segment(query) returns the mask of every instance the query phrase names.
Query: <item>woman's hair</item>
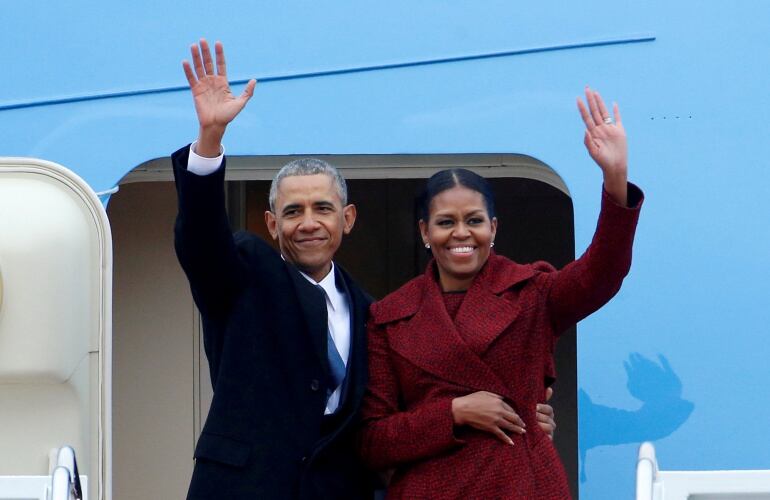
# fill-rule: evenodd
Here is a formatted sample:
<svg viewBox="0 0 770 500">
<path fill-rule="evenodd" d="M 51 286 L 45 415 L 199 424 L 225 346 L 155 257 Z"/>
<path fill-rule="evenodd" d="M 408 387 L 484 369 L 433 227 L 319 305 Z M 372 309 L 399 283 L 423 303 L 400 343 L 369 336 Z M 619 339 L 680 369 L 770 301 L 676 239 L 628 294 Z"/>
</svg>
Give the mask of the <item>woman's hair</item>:
<svg viewBox="0 0 770 500">
<path fill-rule="evenodd" d="M 494 198 L 490 184 L 485 178 L 469 170 L 460 168 L 441 170 L 429 178 L 423 192 L 418 200 L 418 218 L 427 222 L 429 215 L 430 205 L 433 198 L 442 192 L 460 185 L 481 194 L 483 199 L 490 219 L 495 218 L 495 213 Z"/>
</svg>

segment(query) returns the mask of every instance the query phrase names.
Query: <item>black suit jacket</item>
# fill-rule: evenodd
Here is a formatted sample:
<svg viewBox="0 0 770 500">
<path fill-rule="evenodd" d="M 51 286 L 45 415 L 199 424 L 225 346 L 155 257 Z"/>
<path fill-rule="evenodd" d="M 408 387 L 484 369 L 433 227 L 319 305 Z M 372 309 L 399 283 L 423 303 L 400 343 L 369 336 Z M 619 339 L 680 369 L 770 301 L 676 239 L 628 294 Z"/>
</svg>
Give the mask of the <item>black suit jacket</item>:
<svg viewBox="0 0 770 500">
<path fill-rule="evenodd" d="M 324 296 L 264 241 L 251 233 L 231 233 L 225 210 L 224 189 L 224 166 L 209 176 L 198 176 L 187 171 L 189 145 L 172 155 L 180 211 L 175 226 L 175 247 L 181 264 L 189 280 L 194 299 L 202 315 L 204 341 L 214 393 L 212 404 L 195 451 L 196 462 L 188 496 L 192 499 L 336 499 L 371 498 L 370 478 L 354 451 L 353 432 L 367 381 L 365 320 L 371 300 L 342 269 L 338 276 L 347 287 L 352 319 L 350 356 L 344 397 L 332 422 L 322 423 L 330 377 L 327 356 L 327 316 Z"/>
</svg>

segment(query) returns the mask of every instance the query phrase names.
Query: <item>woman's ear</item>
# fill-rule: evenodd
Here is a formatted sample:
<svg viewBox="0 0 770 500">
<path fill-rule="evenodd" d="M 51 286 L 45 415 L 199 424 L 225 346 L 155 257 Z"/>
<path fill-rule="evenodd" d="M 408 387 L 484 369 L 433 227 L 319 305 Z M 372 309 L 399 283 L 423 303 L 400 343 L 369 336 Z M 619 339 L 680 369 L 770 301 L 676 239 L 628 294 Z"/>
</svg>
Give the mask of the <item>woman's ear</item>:
<svg viewBox="0 0 770 500">
<path fill-rule="evenodd" d="M 429 244 L 428 231 L 427 223 L 422 219 L 418 220 L 418 225 L 422 239 L 424 245 L 425 245 Z"/>
</svg>

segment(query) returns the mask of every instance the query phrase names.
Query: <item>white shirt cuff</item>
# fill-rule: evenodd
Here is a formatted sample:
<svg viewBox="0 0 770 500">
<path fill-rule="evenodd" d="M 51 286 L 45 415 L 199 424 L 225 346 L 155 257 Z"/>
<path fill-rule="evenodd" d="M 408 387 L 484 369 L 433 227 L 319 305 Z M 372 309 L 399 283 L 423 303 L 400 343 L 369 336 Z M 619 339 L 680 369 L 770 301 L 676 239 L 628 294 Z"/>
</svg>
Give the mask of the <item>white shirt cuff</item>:
<svg viewBox="0 0 770 500">
<path fill-rule="evenodd" d="M 212 158 L 202 157 L 195 152 L 195 148 L 197 140 L 190 145 L 190 152 L 188 160 L 187 170 L 192 173 L 201 176 L 209 175 L 217 170 L 221 166 L 224 155 L 224 145 L 220 146 L 220 152 L 219 156 Z"/>
</svg>

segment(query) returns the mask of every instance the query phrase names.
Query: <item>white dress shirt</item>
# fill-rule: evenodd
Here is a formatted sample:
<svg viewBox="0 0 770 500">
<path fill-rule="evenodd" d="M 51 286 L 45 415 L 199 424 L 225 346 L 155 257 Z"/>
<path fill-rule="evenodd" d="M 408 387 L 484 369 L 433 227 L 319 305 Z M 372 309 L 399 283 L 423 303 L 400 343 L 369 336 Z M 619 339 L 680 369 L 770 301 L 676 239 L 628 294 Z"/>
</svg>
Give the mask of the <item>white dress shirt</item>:
<svg viewBox="0 0 770 500">
<path fill-rule="evenodd" d="M 351 332 L 350 327 L 350 309 L 346 295 L 337 289 L 333 261 L 331 270 L 319 283 L 305 273 L 299 271 L 307 280 L 322 287 L 325 293 L 327 310 L 328 328 L 332 338 L 343 361 L 347 367 L 350 349 Z M 197 154 L 194 149 L 196 142 L 191 144 L 187 170 L 197 175 L 208 175 L 220 168 L 224 155 L 224 148 L 223 146 L 218 157 L 212 158 L 203 157 Z M 331 395 L 328 399 L 325 414 L 332 414 L 339 406 L 342 388 L 342 383 Z"/>
<path fill-rule="evenodd" d="M 195 152 L 196 141 L 191 144 L 187 167 L 188 171 L 200 176 L 211 174 L 219 168 L 222 162 L 224 155 L 224 146 L 221 147 L 219 156 L 212 158 L 202 157 Z"/>
<path fill-rule="evenodd" d="M 351 335 L 350 326 L 350 311 L 347 296 L 337 288 L 334 269 L 334 263 L 332 262 L 331 270 L 320 282 L 316 282 L 313 278 L 300 271 L 307 280 L 322 287 L 325 293 L 327 311 L 328 329 L 338 351 L 346 367 L 347 367 L 350 349 L 350 339 Z M 324 414 L 332 414 L 339 406 L 342 388 L 343 383 L 330 395 Z"/>
</svg>

